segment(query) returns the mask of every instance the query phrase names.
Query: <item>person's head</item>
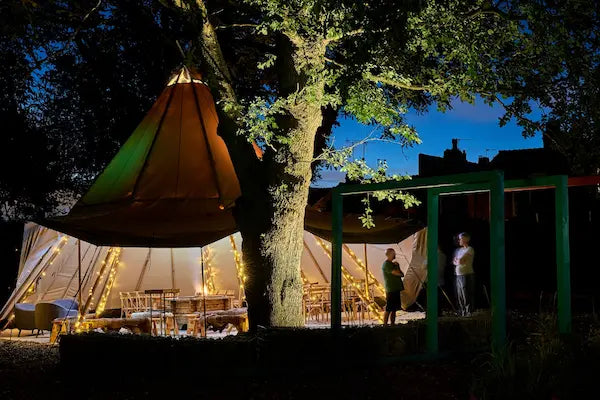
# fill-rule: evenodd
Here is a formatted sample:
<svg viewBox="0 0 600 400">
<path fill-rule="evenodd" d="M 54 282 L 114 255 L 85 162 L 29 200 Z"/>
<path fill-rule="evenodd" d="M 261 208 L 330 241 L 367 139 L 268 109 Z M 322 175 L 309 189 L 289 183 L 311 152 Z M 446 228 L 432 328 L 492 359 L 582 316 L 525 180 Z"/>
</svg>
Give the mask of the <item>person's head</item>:
<svg viewBox="0 0 600 400">
<path fill-rule="evenodd" d="M 464 233 L 460 233 L 458 236 L 459 245 L 462 247 L 466 247 L 469 245 L 471 238 L 470 234 L 463 232 Z"/>
<path fill-rule="evenodd" d="M 395 250 L 392 248 L 388 248 L 385 253 L 386 256 L 388 261 L 392 261 L 395 259 L 396 255 Z"/>
</svg>

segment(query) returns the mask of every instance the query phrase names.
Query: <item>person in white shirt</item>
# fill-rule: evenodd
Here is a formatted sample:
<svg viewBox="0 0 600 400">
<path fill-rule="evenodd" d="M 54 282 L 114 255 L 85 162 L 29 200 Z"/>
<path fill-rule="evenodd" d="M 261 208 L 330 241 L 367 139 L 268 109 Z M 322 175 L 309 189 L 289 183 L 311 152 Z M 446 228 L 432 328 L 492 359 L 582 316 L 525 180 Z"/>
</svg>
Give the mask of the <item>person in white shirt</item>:
<svg viewBox="0 0 600 400">
<path fill-rule="evenodd" d="M 453 261 L 455 267 L 456 283 L 456 292 L 459 308 L 459 314 L 462 316 L 469 316 L 474 309 L 474 297 L 475 277 L 473 268 L 474 250 L 469 244 L 471 238 L 469 234 L 463 232 L 458 235 L 459 246 L 455 251 Z"/>
</svg>

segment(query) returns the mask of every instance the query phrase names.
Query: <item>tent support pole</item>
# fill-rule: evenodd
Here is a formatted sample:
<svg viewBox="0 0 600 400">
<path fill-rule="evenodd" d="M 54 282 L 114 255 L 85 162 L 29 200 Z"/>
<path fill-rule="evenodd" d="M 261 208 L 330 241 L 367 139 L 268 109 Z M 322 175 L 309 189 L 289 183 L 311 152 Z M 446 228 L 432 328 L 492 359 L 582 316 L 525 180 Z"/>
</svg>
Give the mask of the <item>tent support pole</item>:
<svg viewBox="0 0 600 400">
<path fill-rule="evenodd" d="M 56 281 L 58 277 L 58 274 L 62 272 L 62 267 L 69 262 L 72 256 L 72 253 L 67 256 L 65 260 L 64 261 L 63 259 L 61 264 L 57 269 L 49 285 L 47 285 L 46 289 L 41 296 L 38 297 L 38 301 L 43 301 L 45 297 L 48 293 Z M 52 256 L 56 258 L 56 253 Z M 74 276 L 76 272 L 74 272 L 73 276 Z M 54 262 L 54 259 L 51 261 Z M 62 250 L 62 245 L 61 248 Z M 68 286 L 67 289 L 68 291 Z"/>
<path fill-rule="evenodd" d="M 332 260 L 331 283 L 331 329 L 341 329 L 342 321 L 342 261 L 343 222 L 343 198 L 341 193 L 337 189 L 339 188 L 334 188 L 332 194 Z"/>
<path fill-rule="evenodd" d="M 65 298 L 68 294 L 68 291 L 76 276 L 78 272 L 76 269 L 71 277 L 68 284 L 66 286 L 65 290 L 62 295 L 61 298 Z M 84 253 L 82 258 L 80 255 L 80 259 L 85 259 L 89 250 L 92 246 L 91 243 L 85 252 Z M 92 257 L 93 259 L 93 254 Z"/>
<path fill-rule="evenodd" d="M 364 247 L 365 265 L 365 286 L 366 296 L 368 300 L 370 296 L 369 289 L 369 275 L 368 258 L 367 247 L 367 243 L 364 243 Z"/>
<path fill-rule="evenodd" d="M 113 248 L 109 248 L 106 255 L 101 268 L 92 288 L 90 293 L 82 310 L 81 311 L 81 318 L 83 318 L 87 312 L 90 306 L 91 301 L 96 292 L 100 282 L 101 276 L 102 278 L 108 266 L 108 262 Z M 108 281 L 108 276 L 107 279 Z"/>
<path fill-rule="evenodd" d="M 204 254 L 203 247 L 201 247 L 201 270 L 202 278 L 203 308 L 203 313 L 204 335 L 205 339 L 207 335 L 206 329 L 207 331 L 206 309 L 206 296 L 207 294 L 205 289 L 206 289 L 205 277 L 204 268 Z"/>
<path fill-rule="evenodd" d="M 353 263 L 360 269 L 362 269 L 357 257 L 355 254 L 351 253 L 351 250 L 347 244 L 343 244 L 343 249 L 345 253 L 349 255 Z M 365 272 L 369 277 L 370 275 L 371 282 L 378 286 L 382 288 L 380 289 L 383 293 L 385 296 L 385 289 L 383 289 L 383 285 L 378 281 L 374 275 L 369 272 L 365 265 L 364 273 Z M 367 291 L 365 288 L 365 292 Z"/>
<path fill-rule="evenodd" d="M 53 247 L 49 247 L 44 254 L 44 255 L 33 270 L 31 275 L 34 275 L 33 279 L 26 280 L 26 286 L 24 283 L 21 288 L 25 287 L 25 291 L 21 290 L 21 291 L 15 304 L 20 302 L 24 299 L 27 294 L 27 288 L 29 288 L 33 282 L 35 282 L 55 260 L 60 250 L 64 246 L 65 240 L 61 239 L 60 243 L 55 248 L 56 251 L 53 252 L 43 265 L 41 264 L 43 260 Z M 41 265 L 40 269 L 36 271 L 35 275 L 32 273 Z"/>
<path fill-rule="evenodd" d="M 82 305 L 81 306 L 82 298 L 82 286 L 81 265 L 81 241 L 82 240 L 78 239 L 78 312 L 80 313 Z"/>
<path fill-rule="evenodd" d="M 150 265 L 151 257 L 151 249 L 153 248 L 148 248 L 148 253 L 145 260 L 144 264 L 141 270 L 140 275 L 137 282 L 135 287 L 135 291 L 139 291 L 142 285 L 144 277 L 149 265 Z"/>
<path fill-rule="evenodd" d="M 173 248 L 171 248 L 170 251 L 171 270 L 171 275 L 172 289 L 175 289 L 175 276 L 174 261 L 174 257 Z"/>
<path fill-rule="evenodd" d="M 329 283 L 329 281 L 326 277 L 324 273 L 312 251 L 309 247 L 305 240 L 303 240 L 304 247 L 307 251 L 310 257 L 321 276 L 324 280 L 325 283 Z"/>
<path fill-rule="evenodd" d="M 90 280 L 93 274 L 96 265 L 100 257 L 102 250 L 102 246 L 97 247 L 97 251 L 98 250 L 92 258 L 93 258 L 88 266 L 86 270 L 86 272 L 83 278 L 82 287 L 85 288 Z"/>
</svg>

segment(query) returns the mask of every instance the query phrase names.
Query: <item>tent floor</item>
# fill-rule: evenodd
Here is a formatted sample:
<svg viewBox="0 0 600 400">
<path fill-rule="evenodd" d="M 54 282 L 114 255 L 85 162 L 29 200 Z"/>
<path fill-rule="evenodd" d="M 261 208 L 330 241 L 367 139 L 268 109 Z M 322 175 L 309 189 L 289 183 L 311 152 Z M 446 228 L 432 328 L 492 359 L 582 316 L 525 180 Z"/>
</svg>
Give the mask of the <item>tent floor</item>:
<svg viewBox="0 0 600 400">
<path fill-rule="evenodd" d="M 17 337 L 18 331 L 17 329 L 6 329 L 0 333 L 0 340 L 8 340 L 21 341 L 34 342 L 44 344 L 49 344 L 50 338 L 50 332 L 46 331 L 36 337 L 35 333 L 31 335 L 31 331 L 22 331 L 20 337 Z M 221 332 L 216 331 L 208 330 L 207 335 L 208 338 L 214 338 L 212 339 L 222 338 L 228 335 L 227 330 L 226 329 Z M 234 327 L 229 334 L 230 335 L 237 335 L 237 330 Z M 182 337 L 186 336 L 186 330 L 180 330 L 179 334 Z"/>
<path fill-rule="evenodd" d="M 396 324 L 406 324 L 410 321 L 425 319 L 426 315 L 425 312 L 415 311 L 417 312 L 398 311 L 396 317 Z M 381 322 L 375 319 L 368 319 L 349 321 L 343 318 L 342 323 L 343 326 L 368 326 L 381 325 Z M 311 328 L 330 328 L 330 320 L 321 320 L 309 319 L 306 324 L 306 327 Z"/>
<path fill-rule="evenodd" d="M 33 334 L 29 331 L 22 331 L 20 337 L 17 337 L 18 333 L 18 329 L 7 329 L 0 332 L 0 340 L 8 340 L 32 342 L 43 344 L 48 344 L 50 340 L 50 331 L 45 331 L 36 337 L 35 330 Z M 425 312 L 412 312 L 398 311 L 396 321 L 399 324 L 405 324 L 412 320 L 425 319 Z M 330 320 L 318 320 L 310 319 L 306 324 L 307 328 L 325 329 L 330 327 Z M 367 319 L 360 321 L 343 321 L 343 325 L 348 326 L 367 326 L 380 325 L 379 321 L 371 319 Z M 221 332 L 209 330 L 207 332 L 207 337 L 216 339 L 224 337 L 228 335 L 236 335 L 237 331 L 234 327 L 228 334 L 226 329 Z M 186 336 L 186 330 L 180 330 L 180 336 Z"/>
</svg>

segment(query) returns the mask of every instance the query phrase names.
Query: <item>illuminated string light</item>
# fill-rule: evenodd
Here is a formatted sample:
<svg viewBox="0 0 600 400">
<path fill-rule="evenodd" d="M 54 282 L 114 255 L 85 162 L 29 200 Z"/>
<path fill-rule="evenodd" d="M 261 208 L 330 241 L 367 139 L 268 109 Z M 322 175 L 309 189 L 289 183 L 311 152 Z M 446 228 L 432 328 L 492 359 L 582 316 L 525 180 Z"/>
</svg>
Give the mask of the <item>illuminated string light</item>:
<svg viewBox="0 0 600 400">
<path fill-rule="evenodd" d="M 212 262 L 214 258 L 214 251 L 211 246 L 207 246 L 203 251 L 200 262 L 204 259 L 205 273 L 205 277 L 203 291 L 204 295 L 212 294 L 216 294 L 216 289 L 215 280 L 216 272 L 213 267 Z"/>
<path fill-rule="evenodd" d="M 68 241 L 68 236 L 63 236 L 55 247 L 53 247 L 53 250 L 46 264 L 42 270 L 39 274 L 38 279 L 33 283 L 31 285 L 20 298 L 19 302 L 23 302 L 30 296 L 35 292 L 37 283 L 38 280 L 46 276 L 46 269 L 55 261 L 61 250 Z"/>
<path fill-rule="evenodd" d="M 239 286 L 240 291 L 239 296 L 241 301 L 245 301 L 245 284 L 247 277 L 245 271 L 244 264 L 241 259 L 241 253 L 237 249 L 237 247 L 233 235 L 230 235 L 229 237 L 232 248 L 234 254 L 234 258 Z"/>
<path fill-rule="evenodd" d="M 376 289 L 378 289 L 382 295 L 385 295 L 385 288 L 376 278 L 370 271 L 368 271 L 366 266 L 362 260 L 346 245 L 343 245 L 345 250 L 350 256 L 355 263 L 364 274 L 368 272 L 369 282 L 373 283 Z"/>
<path fill-rule="evenodd" d="M 381 307 L 376 303 L 370 299 L 366 292 L 367 288 L 363 288 L 362 286 L 343 265 L 341 267 L 343 280 L 344 279 L 347 285 L 353 286 L 356 290 L 355 292 L 360 299 L 377 318 L 381 323 L 383 320 L 383 315 Z M 323 242 L 320 238 L 316 237 L 316 241 L 318 245 L 322 248 L 329 258 L 331 258 L 331 251 L 330 246 Z"/>
<path fill-rule="evenodd" d="M 110 292 L 115 282 L 118 268 L 123 265 L 120 261 L 121 248 L 113 248 L 109 250 L 110 256 L 108 260 L 109 269 L 107 281 L 104 288 L 103 293 L 101 293 L 100 299 L 96 308 L 96 316 L 99 316 L 104 310 L 110 294 Z M 101 273 L 100 279 L 103 279 L 105 273 Z"/>
</svg>

